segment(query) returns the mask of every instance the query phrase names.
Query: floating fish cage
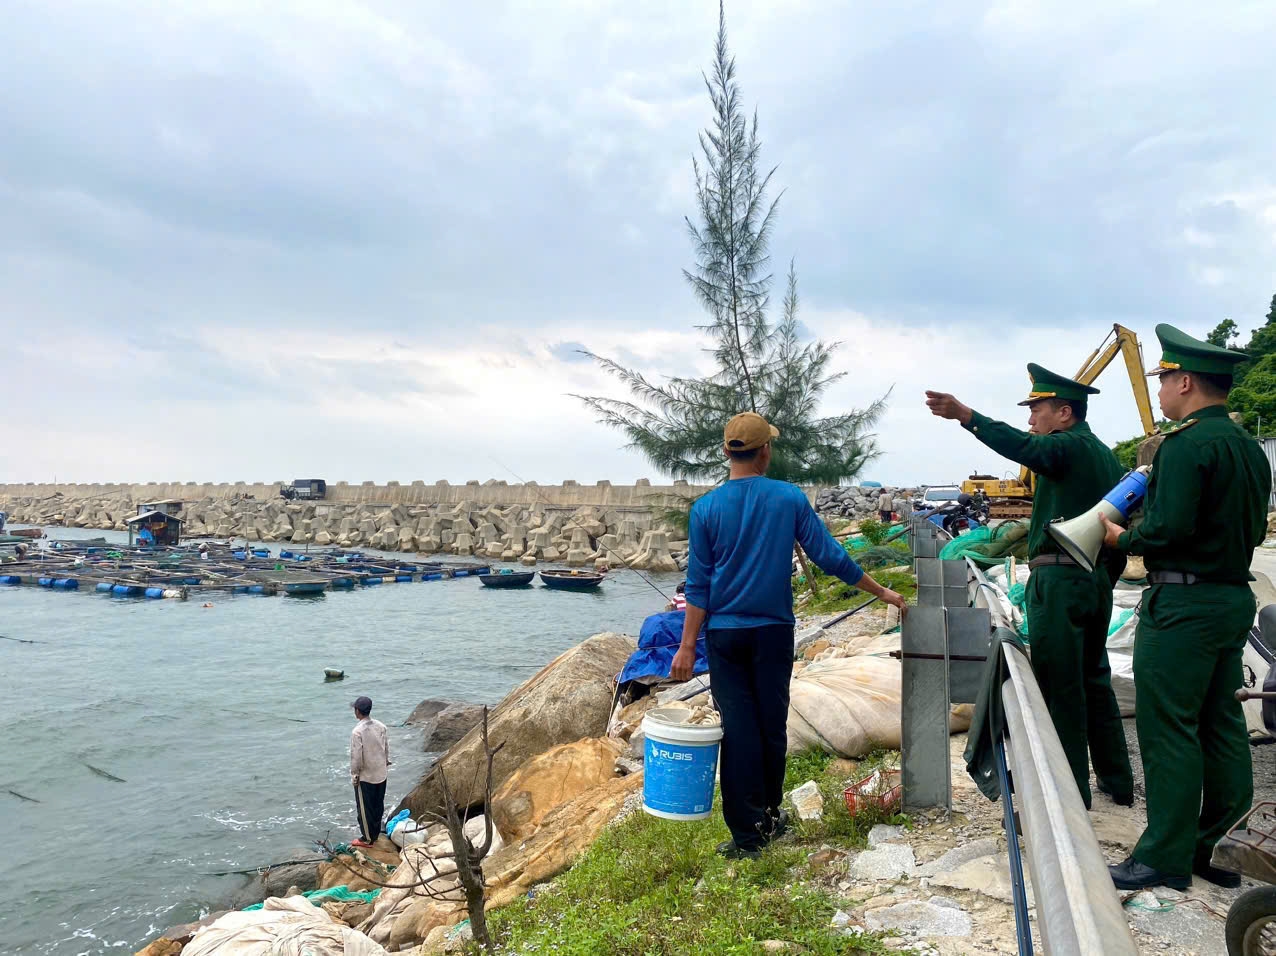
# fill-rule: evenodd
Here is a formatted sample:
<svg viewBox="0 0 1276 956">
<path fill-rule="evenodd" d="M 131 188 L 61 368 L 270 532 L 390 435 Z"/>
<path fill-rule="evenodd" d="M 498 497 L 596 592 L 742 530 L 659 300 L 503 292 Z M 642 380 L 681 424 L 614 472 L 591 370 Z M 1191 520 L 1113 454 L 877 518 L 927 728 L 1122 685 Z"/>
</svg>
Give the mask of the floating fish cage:
<svg viewBox="0 0 1276 956">
<path fill-rule="evenodd" d="M 185 599 L 196 594 L 309 595 L 389 584 L 441 581 L 490 573 L 488 564 L 448 564 L 410 561 L 338 549 L 304 552 L 283 550 L 276 557 L 267 549 L 206 542 L 198 546 L 136 547 L 113 545 L 99 539 L 90 541 L 56 540 L 21 560 L 0 564 L 0 586 L 30 586 L 62 591 L 89 591 L 117 598 L 156 599 Z"/>
</svg>

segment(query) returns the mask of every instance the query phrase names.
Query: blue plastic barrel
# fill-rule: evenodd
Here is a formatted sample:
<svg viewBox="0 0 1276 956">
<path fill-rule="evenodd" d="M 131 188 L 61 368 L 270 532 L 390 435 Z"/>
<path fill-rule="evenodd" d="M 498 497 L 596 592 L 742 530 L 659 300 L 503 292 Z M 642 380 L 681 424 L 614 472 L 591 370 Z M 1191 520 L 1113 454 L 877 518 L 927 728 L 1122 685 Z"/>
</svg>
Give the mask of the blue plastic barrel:
<svg viewBox="0 0 1276 956">
<path fill-rule="evenodd" d="M 246 552 L 242 551 L 233 551 L 232 554 L 233 558 L 240 560 L 245 560 L 247 556 Z"/>
<path fill-rule="evenodd" d="M 363 584 L 366 586 L 379 585 L 382 583 L 382 577 L 368 577 L 363 580 Z"/>
<path fill-rule="evenodd" d="M 282 559 L 294 559 L 300 557 L 289 550 L 281 550 L 279 557 Z"/>
<path fill-rule="evenodd" d="M 721 725 L 692 725 L 684 722 L 687 711 L 671 708 L 656 708 L 643 718 L 642 726 L 645 736 L 643 807 L 647 813 L 661 818 L 679 820 L 697 820 L 709 817 L 712 811 L 715 773 L 722 735 Z"/>
<path fill-rule="evenodd" d="M 266 589 L 264 585 L 252 585 L 248 587 L 248 593 L 253 594 L 262 594 L 266 593 Z"/>
<path fill-rule="evenodd" d="M 397 582 L 412 582 L 412 574 L 401 574 L 400 575 L 396 575 L 395 580 Z"/>
<path fill-rule="evenodd" d="M 257 549 L 253 551 L 253 555 L 257 557 L 264 558 L 269 557 L 270 553 L 268 549 Z"/>
<path fill-rule="evenodd" d="M 53 588 L 64 590 L 77 590 L 79 586 L 79 579 L 69 578 L 55 579 Z"/>
<path fill-rule="evenodd" d="M 21 582 L 21 577 L 17 575 L 4 575 L 0 577 L 0 584 L 13 585 L 19 585 Z"/>
<path fill-rule="evenodd" d="M 421 581 L 437 581 L 443 579 L 443 575 L 440 571 L 435 573 L 432 573 L 423 575 Z"/>
<path fill-rule="evenodd" d="M 130 594 L 130 589 L 128 586 L 116 584 L 112 588 L 112 594 L 118 596 L 126 596 Z"/>
<path fill-rule="evenodd" d="M 239 594 L 248 593 L 249 589 L 248 586 L 235 586 L 230 590 L 235 594 Z"/>
<path fill-rule="evenodd" d="M 153 599 L 158 599 L 163 598 L 164 589 L 159 587 L 149 587 L 145 589 L 144 594 L 146 598 Z"/>
<path fill-rule="evenodd" d="M 331 584 L 331 588 L 352 588 L 354 583 L 352 578 L 345 577 L 340 577 L 332 579 Z"/>
<path fill-rule="evenodd" d="M 51 577 L 39 577 L 38 582 L 39 586 L 52 588 L 54 579 Z"/>
<path fill-rule="evenodd" d="M 102 582 L 104 583 L 98 583 L 95 588 L 96 592 L 110 592 L 112 589 L 112 585 L 108 583 Z"/>
</svg>

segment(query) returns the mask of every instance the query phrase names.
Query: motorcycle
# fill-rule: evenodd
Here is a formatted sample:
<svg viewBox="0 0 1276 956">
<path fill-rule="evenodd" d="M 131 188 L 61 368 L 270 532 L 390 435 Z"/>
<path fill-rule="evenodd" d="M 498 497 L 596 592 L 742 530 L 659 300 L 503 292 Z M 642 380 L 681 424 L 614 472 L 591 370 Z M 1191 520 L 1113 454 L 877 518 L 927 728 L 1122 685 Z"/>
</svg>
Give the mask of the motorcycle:
<svg viewBox="0 0 1276 956">
<path fill-rule="evenodd" d="M 1233 902 L 1228 911 L 1225 928 L 1225 939 L 1229 956 L 1268 956 L 1276 952 L 1276 822 L 1276 803 L 1265 801 L 1255 805 L 1246 815 L 1216 846 L 1211 859 L 1212 865 L 1266 884 L 1246 891 Z M 1261 701 L 1262 723 L 1268 732 L 1276 737 L 1276 664 L 1271 656 L 1265 655 L 1270 666 L 1259 690 L 1257 675 L 1247 676 L 1246 684 L 1235 692 L 1236 699 L 1243 703 L 1250 700 Z M 1276 605 L 1269 605 L 1260 611 L 1257 628 L 1260 646 L 1267 650 L 1276 647 Z"/>
<path fill-rule="evenodd" d="M 987 524 L 989 519 L 989 508 L 986 496 L 979 494 L 973 495 L 963 493 L 955 499 L 947 501 L 935 508 L 915 511 L 914 515 L 932 523 L 954 537 L 968 530 Z"/>
</svg>

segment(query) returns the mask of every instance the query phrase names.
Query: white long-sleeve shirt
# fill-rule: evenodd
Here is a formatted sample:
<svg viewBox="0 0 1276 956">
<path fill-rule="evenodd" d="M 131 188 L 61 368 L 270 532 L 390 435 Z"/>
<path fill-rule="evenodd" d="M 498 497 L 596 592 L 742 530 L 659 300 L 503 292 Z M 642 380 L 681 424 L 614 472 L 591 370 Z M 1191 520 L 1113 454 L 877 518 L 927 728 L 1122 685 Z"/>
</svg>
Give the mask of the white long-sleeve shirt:
<svg viewBox="0 0 1276 956">
<path fill-rule="evenodd" d="M 350 749 L 351 758 L 350 767 L 352 781 L 357 782 L 361 781 L 374 784 L 386 782 L 390 760 L 387 730 L 384 724 L 377 720 L 367 717 L 360 720 L 352 730 Z"/>
</svg>

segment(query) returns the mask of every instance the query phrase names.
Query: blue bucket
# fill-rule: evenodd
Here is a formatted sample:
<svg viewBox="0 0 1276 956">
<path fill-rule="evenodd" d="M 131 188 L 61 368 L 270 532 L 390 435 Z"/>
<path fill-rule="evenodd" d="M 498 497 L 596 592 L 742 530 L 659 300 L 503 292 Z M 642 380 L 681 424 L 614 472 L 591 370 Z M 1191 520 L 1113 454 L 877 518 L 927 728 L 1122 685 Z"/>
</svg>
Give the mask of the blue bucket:
<svg viewBox="0 0 1276 956">
<path fill-rule="evenodd" d="M 645 737 L 643 808 L 650 815 L 671 820 L 700 820 L 710 816 L 713 804 L 715 775 L 722 736 L 721 725 L 696 725 L 683 722 L 688 712 L 679 708 L 656 708 L 643 717 L 642 727 Z"/>
</svg>

